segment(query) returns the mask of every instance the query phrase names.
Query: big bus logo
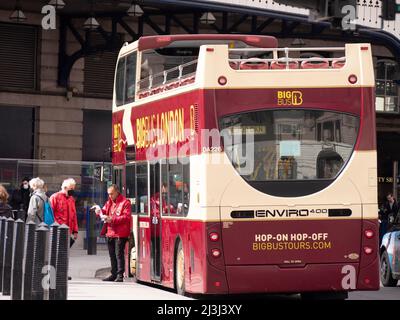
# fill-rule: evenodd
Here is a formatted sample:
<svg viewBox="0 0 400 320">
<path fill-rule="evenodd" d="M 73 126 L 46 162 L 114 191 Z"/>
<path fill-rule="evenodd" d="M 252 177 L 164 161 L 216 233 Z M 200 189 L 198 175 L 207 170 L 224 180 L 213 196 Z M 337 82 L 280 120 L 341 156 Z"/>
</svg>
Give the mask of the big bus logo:
<svg viewBox="0 0 400 320">
<path fill-rule="evenodd" d="M 121 124 L 114 124 L 113 129 L 113 151 L 116 152 L 121 152 L 122 150 L 122 131 Z"/>
<path fill-rule="evenodd" d="M 299 106 L 303 104 L 303 96 L 302 92 L 298 91 L 277 91 L 277 102 L 278 106 Z"/>
</svg>

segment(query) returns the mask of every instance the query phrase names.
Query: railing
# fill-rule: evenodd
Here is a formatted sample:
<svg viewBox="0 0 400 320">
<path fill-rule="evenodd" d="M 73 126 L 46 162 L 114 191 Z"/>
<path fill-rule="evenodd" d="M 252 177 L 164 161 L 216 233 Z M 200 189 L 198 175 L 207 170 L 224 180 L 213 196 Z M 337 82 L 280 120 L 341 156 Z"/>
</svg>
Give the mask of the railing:
<svg viewBox="0 0 400 320">
<path fill-rule="evenodd" d="M 45 182 L 48 189 L 48 195 L 58 192 L 64 179 L 71 177 L 75 179 L 77 183 L 76 194 L 77 200 L 76 205 L 79 228 L 84 228 L 86 221 L 86 212 L 87 206 L 91 206 L 95 203 L 100 204 L 104 203 L 107 199 L 107 185 L 112 179 L 111 173 L 112 169 L 111 163 L 91 162 L 61 161 L 38 160 L 22 159 L 0 159 L 0 184 L 4 185 L 10 194 L 10 202 L 12 199 L 12 193 L 20 188 L 20 183 L 25 176 L 31 178 L 39 176 Z"/>
<path fill-rule="evenodd" d="M 143 79 L 138 82 L 139 94 L 153 89 L 162 86 L 166 86 L 172 83 L 190 78 L 195 77 L 197 66 L 198 60 L 194 60 L 189 62 L 161 72 L 155 74 L 150 76 Z"/>
<path fill-rule="evenodd" d="M 317 69 L 326 68 L 326 69 L 333 68 L 340 68 L 344 66 L 346 61 L 346 56 L 335 58 L 312 57 L 306 58 L 298 58 L 290 57 L 290 52 L 313 52 L 317 53 L 318 51 L 329 52 L 345 52 L 345 47 L 333 47 L 323 48 L 319 47 L 313 48 L 285 48 L 270 48 L 272 49 L 258 48 L 232 49 L 229 50 L 230 56 L 241 53 L 247 55 L 252 53 L 261 55 L 266 54 L 272 54 L 272 58 L 253 58 L 229 59 L 230 65 L 233 69 L 239 70 L 258 69 L 289 69 L 302 68 L 306 69 L 319 68 Z M 279 57 L 279 53 L 284 53 L 284 57 Z"/>
<path fill-rule="evenodd" d="M 232 68 L 236 70 L 253 69 L 288 69 L 301 68 L 305 69 L 340 68 L 346 64 L 345 47 L 331 47 L 289 48 L 285 48 L 273 48 L 269 49 L 263 48 L 247 48 L 229 49 L 229 55 L 248 55 L 250 54 L 255 55 L 272 54 L 273 58 L 264 59 L 252 57 L 251 58 L 229 59 L 229 63 Z M 192 61 L 158 73 L 149 76 L 139 81 L 137 85 L 139 89 L 138 92 L 139 99 L 145 98 L 163 92 L 190 84 L 195 82 L 198 59 Z M 343 56 L 336 58 L 311 57 L 309 58 L 296 58 L 290 57 L 290 53 L 295 52 L 320 52 L 343 52 Z M 279 57 L 279 53 L 283 53 L 284 57 Z M 260 67 L 263 63 L 267 68 Z M 255 65 L 259 67 L 251 67 Z"/>
</svg>

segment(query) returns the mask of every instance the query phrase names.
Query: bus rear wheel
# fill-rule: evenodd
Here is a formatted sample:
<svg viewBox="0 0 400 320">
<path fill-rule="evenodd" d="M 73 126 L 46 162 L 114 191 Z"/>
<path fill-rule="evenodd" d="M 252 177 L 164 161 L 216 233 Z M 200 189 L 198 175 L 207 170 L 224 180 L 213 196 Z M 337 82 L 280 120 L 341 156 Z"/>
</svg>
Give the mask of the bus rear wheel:
<svg viewBox="0 0 400 320">
<path fill-rule="evenodd" d="M 398 280 L 397 280 L 393 278 L 390 266 L 389 258 L 388 254 L 385 250 L 381 256 L 380 266 L 381 268 L 381 281 L 384 287 L 395 287 L 397 284 Z"/>
<path fill-rule="evenodd" d="M 182 242 L 179 242 L 176 254 L 175 263 L 175 282 L 176 290 L 179 295 L 185 295 L 185 272 L 184 257 L 184 253 L 183 249 Z"/>
</svg>

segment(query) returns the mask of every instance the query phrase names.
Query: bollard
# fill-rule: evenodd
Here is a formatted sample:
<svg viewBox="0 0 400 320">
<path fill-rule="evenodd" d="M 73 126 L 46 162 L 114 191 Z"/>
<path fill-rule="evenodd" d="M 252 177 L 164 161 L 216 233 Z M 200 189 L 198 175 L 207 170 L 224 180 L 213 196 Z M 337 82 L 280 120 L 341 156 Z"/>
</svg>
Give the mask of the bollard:
<svg viewBox="0 0 400 320">
<path fill-rule="evenodd" d="M 0 292 L 2 292 L 2 279 L 4 264 L 4 248 L 5 232 L 6 218 L 2 216 L 1 218 L 0 216 Z"/>
<path fill-rule="evenodd" d="M 5 236 L 4 247 L 3 276 L 2 285 L 3 283 L 2 292 L 3 296 L 9 296 L 11 292 L 11 280 L 12 258 L 13 235 L 14 231 L 14 221 L 11 217 L 6 220 L 6 230 Z"/>
<path fill-rule="evenodd" d="M 97 253 L 97 245 L 96 224 L 96 214 L 94 210 L 89 210 L 89 214 L 88 215 L 89 219 L 88 224 L 87 245 L 87 251 L 88 255 L 96 255 Z"/>
<path fill-rule="evenodd" d="M 33 263 L 34 250 L 35 232 L 36 226 L 35 222 L 31 221 L 26 224 L 25 229 L 24 253 L 23 274 L 23 300 L 31 300 L 32 296 L 32 285 Z"/>
<path fill-rule="evenodd" d="M 20 208 L 17 212 L 16 216 L 16 220 L 21 219 L 24 223 L 26 220 L 26 211 L 24 209 L 24 205 L 22 204 L 21 203 Z"/>
<path fill-rule="evenodd" d="M 51 225 L 50 229 L 49 246 L 49 257 L 48 259 L 49 263 L 49 267 L 48 271 L 50 275 L 49 299 L 50 300 L 55 300 L 56 296 L 56 277 L 57 271 L 56 267 L 57 263 L 57 257 L 58 235 L 58 229 L 60 225 L 56 222 Z"/>
<path fill-rule="evenodd" d="M 65 225 L 61 225 L 58 229 L 58 237 L 57 256 L 56 271 L 57 269 L 56 276 L 56 289 L 55 300 L 67 300 L 68 290 L 68 278 L 69 246 L 69 242 L 70 236 L 69 231 L 69 227 Z"/>
<path fill-rule="evenodd" d="M 23 266 L 24 245 L 25 227 L 23 220 L 19 219 L 14 223 L 14 229 L 12 263 L 11 286 L 11 300 L 22 300 Z"/>
<path fill-rule="evenodd" d="M 46 290 L 43 280 L 45 276 L 42 272 L 47 264 L 47 254 L 48 234 L 49 230 L 46 225 L 40 224 L 35 233 L 34 250 L 33 263 L 32 286 L 32 300 L 45 300 L 45 288 Z"/>
</svg>

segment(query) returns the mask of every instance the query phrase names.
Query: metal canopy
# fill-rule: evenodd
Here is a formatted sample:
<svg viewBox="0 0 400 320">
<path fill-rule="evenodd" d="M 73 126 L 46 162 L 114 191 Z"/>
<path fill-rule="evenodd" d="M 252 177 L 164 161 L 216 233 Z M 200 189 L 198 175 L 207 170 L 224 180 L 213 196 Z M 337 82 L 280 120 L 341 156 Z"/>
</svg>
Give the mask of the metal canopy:
<svg viewBox="0 0 400 320">
<path fill-rule="evenodd" d="M 179 27 L 182 32 L 189 34 L 196 34 L 200 32 L 211 33 L 240 33 L 270 35 L 279 38 L 294 38 L 336 40 L 354 42 L 365 41 L 386 46 L 391 50 L 396 58 L 400 60 L 400 41 L 393 35 L 384 31 L 364 28 L 353 32 L 346 32 L 331 28 L 331 24 L 327 22 L 310 22 L 305 16 L 275 11 L 258 9 L 249 7 L 216 3 L 208 1 L 172 0 L 142 0 L 136 2 L 142 7 L 144 14 L 138 18 L 128 17 L 126 13 L 131 4 L 131 0 L 98 0 L 94 2 L 93 13 L 100 22 L 100 27 L 95 31 L 88 31 L 82 32 L 81 20 L 91 16 L 91 1 L 73 0 L 66 0 L 66 7 L 59 11 L 59 61 L 58 84 L 64 87 L 68 86 L 70 73 L 75 62 L 81 58 L 91 54 L 106 52 L 115 52 L 119 50 L 122 44 L 117 29 L 123 28 L 133 41 L 144 35 L 144 30 L 148 28 L 152 29 L 152 35 L 163 35 L 170 34 L 173 26 Z M 33 1 L 23 0 L 21 2 L 24 12 L 40 12 L 42 6 L 48 4 L 48 0 Z M 80 44 L 80 48 L 72 54 L 68 54 L 67 39 L 68 31 L 72 34 L 76 41 Z M 216 23 L 209 25 L 201 25 L 200 20 L 201 15 L 210 10 L 217 18 Z M 6 1 L 0 4 L 1 9 L 10 10 L 14 9 L 15 1 Z M 101 26 L 101 22 L 104 18 L 111 21 L 111 31 L 105 31 Z M 95 32 L 104 40 L 100 43 L 92 40 Z"/>
</svg>

